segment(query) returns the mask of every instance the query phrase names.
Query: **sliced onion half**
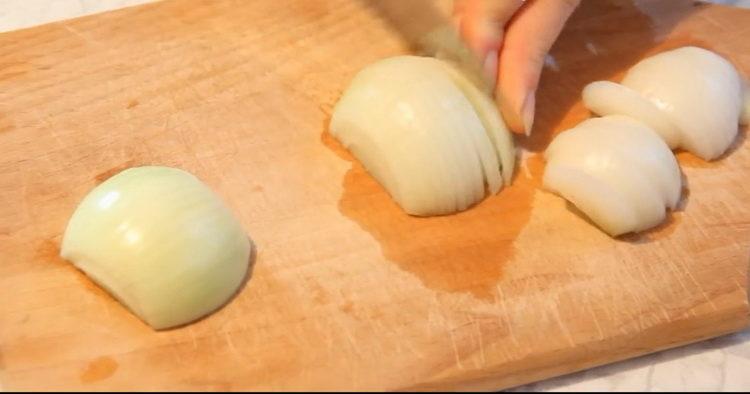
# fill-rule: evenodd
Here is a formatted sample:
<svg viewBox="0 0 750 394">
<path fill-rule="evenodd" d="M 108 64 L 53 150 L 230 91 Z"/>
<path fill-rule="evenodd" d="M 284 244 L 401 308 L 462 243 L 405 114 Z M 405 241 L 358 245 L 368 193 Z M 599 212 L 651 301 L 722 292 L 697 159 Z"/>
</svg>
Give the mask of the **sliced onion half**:
<svg viewBox="0 0 750 394">
<path fill-rule="evenodd" d="M 365 68 L 356 75 L 335 107 L 329 130 L 364 166 L 407 213 L 419 216 L 448 214 L 466 209 L 481 200 L 487 193 L 494 194 L 511 181 L 515 157 L 512 138 L 493 103 L 476 89 L 463 75 L 446 62 L 432 58 L 409 56 L 398 56 L 377 62 Z"/>
</svg>

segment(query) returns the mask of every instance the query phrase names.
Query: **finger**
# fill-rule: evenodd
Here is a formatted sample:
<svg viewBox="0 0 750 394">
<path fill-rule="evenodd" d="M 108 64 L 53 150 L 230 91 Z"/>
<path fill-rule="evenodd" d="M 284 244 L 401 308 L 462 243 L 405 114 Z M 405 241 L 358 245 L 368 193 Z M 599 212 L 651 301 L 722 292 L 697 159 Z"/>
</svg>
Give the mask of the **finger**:
<svg viewBox="0 0 750 394">
<path fill-rule="evenodd" d="M 496 52 L 501 46 L 505 24 L 522 5 L 524 0 L 456 0 L 454 4 L 454 15 L 458 16 L 459 30 L 471 49 L 485 62 L 489 54 Z M 488 60 L 492 63 L 496 60 Z"/>
<path fill-rule="evenodd" d="M 546 55 L 561 31 L 565 23 L 581 0 L 529 0 L 512 19 L 506 29 L 502 48 L 499 55 L 498 100 L 502 114 L 512 131 L 529 134 L 534 123 L 536 91 Z"/>
</svg>

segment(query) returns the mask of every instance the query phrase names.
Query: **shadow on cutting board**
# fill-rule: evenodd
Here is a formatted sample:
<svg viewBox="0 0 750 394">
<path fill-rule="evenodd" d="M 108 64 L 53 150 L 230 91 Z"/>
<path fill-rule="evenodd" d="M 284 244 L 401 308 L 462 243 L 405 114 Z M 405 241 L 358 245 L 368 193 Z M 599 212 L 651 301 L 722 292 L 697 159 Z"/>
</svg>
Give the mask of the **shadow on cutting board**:
<svg viewBox="0 0 750 394">
<path fill-rule="evenodd" d="M 663 223 L 652 229 L 636 234 L 630 234 L 620 237 L 621 240 L 633 243 L 645 243 L 661 239 L 670 235 L 675 231 L 681 219 L 690 198 L 690 193 L 689 178 L 682 173 L 682 183 L 683 187 L 680 201 L 675 209 L 667 214 L 667 216 Z M 747 126 L 741 126 L 735 140 L 725 153 L 718 158 L 712 161 L 707 161 L 700 158 L 691 153 L 681 150 L 675 153 L 681 167 L 696 168 L 715 168 L 721 165 L 721 161 L 731 155 L 742 146 L 743 146 L 747 138 Z"/>
<path fill-rule="evenodd" d="M 534 195 L 539 188 L 544 165 L 540 154 L 532 156 L 521 164 L 526 170 L 518 170 L 512 185 L 468 210 L 454 215 L 426 218 L 413 217 L 404 213 L 377 182 L 325 130 L 321 140 L 337 155 L 352 162 L 352 167 L 345 176 L 339 210 L 373 236 L 380 244 L 384 257 L 418 278 L 427 287 L 437 291 L 467 293 L 481 299 L 492 299 L 497 296 L 497 285 L 501 282 L 504 267 L 512 260 L 515 251 L 514 242 L 530 219 Z M 590 115 L 580 104 L 580 92 L 587 83 L 602 79 L 617 79 L 627 69 L 659 46 L 658 41 L 670 31 L 678 21 L 700 7 L 689 2 L 668 5 L 652 4 L 642 11 L 631 1 L 585 1 L 574 15 L 552 51 L 548 65 L 543 74 L 538 94 L 536 123 L 531 137 L 516 136 L 516 141 L 521 148 L 534 153 L 541 153 L 556 133 L 574 125 Z M 655 233 L 669 232 L 679 218 L 672 218 Z"/>
<path fill-rule="evenodd" d="M 737 136 L 726 152 L 716 159 L 712 161 L 706 161 L 686 151 L 680 151 L 676 152 L 676 156 L 681 166 L 692 168 L 715 168 L 719 167 L 724 159 L 730 156 L 740 148 L 743 146 L 747 138 L 747 133 L 750 126 L 740 126 Z"/>
</svg>

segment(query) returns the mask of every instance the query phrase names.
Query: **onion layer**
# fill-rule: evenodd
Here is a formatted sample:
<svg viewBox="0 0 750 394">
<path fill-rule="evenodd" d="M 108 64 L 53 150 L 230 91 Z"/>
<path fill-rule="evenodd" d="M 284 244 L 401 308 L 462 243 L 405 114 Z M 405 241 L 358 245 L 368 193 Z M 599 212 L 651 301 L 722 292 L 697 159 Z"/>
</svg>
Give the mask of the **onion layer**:
<svg viewBox="0 0 750 394">
<path fill-rule="evenodd" d="M 589 84 L 584 89 L 582 95 L 583 101 L 586 107 L 593 112 L 600 115 L 625 115 L 640 120 L 660 135 L 670 148 L 676 148 L 681 141 L 680 130 L 652 102 L 646 99 L 637 92 L 623 85 L 607 81 L 598 81 Z"/>
<path fill-rule="evenodd" d="M 91 191 L 80 204 L 70 220 L 64 235 L 60 256 L 70 261 L 152 327 L 161 329 L 182 325 L 208 314 L 226 302 L 239 287 L 247 272 L 251 245 L 239 222 L 221 200 L 205 185 L 191 174 L 178 169 L 163 167 L 139 167 L 126 170 L 112 177 Z"/>
</svg>

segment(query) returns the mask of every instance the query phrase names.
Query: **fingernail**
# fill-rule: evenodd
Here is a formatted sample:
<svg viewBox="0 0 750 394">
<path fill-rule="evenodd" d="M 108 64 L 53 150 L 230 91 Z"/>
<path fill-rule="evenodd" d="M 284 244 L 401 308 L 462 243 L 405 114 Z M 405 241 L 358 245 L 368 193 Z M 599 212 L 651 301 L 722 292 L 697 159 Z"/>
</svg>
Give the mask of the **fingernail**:
<svg viewBox="0 0 750 394">
<path fill-rule="evenodd" d="M 535 112 L 535 92 L 530 92 L 525 99 L 520 113 L 521 113 L 524 129 L 524 133 L 529 136 L 533 127 Z"/>
</svg>

